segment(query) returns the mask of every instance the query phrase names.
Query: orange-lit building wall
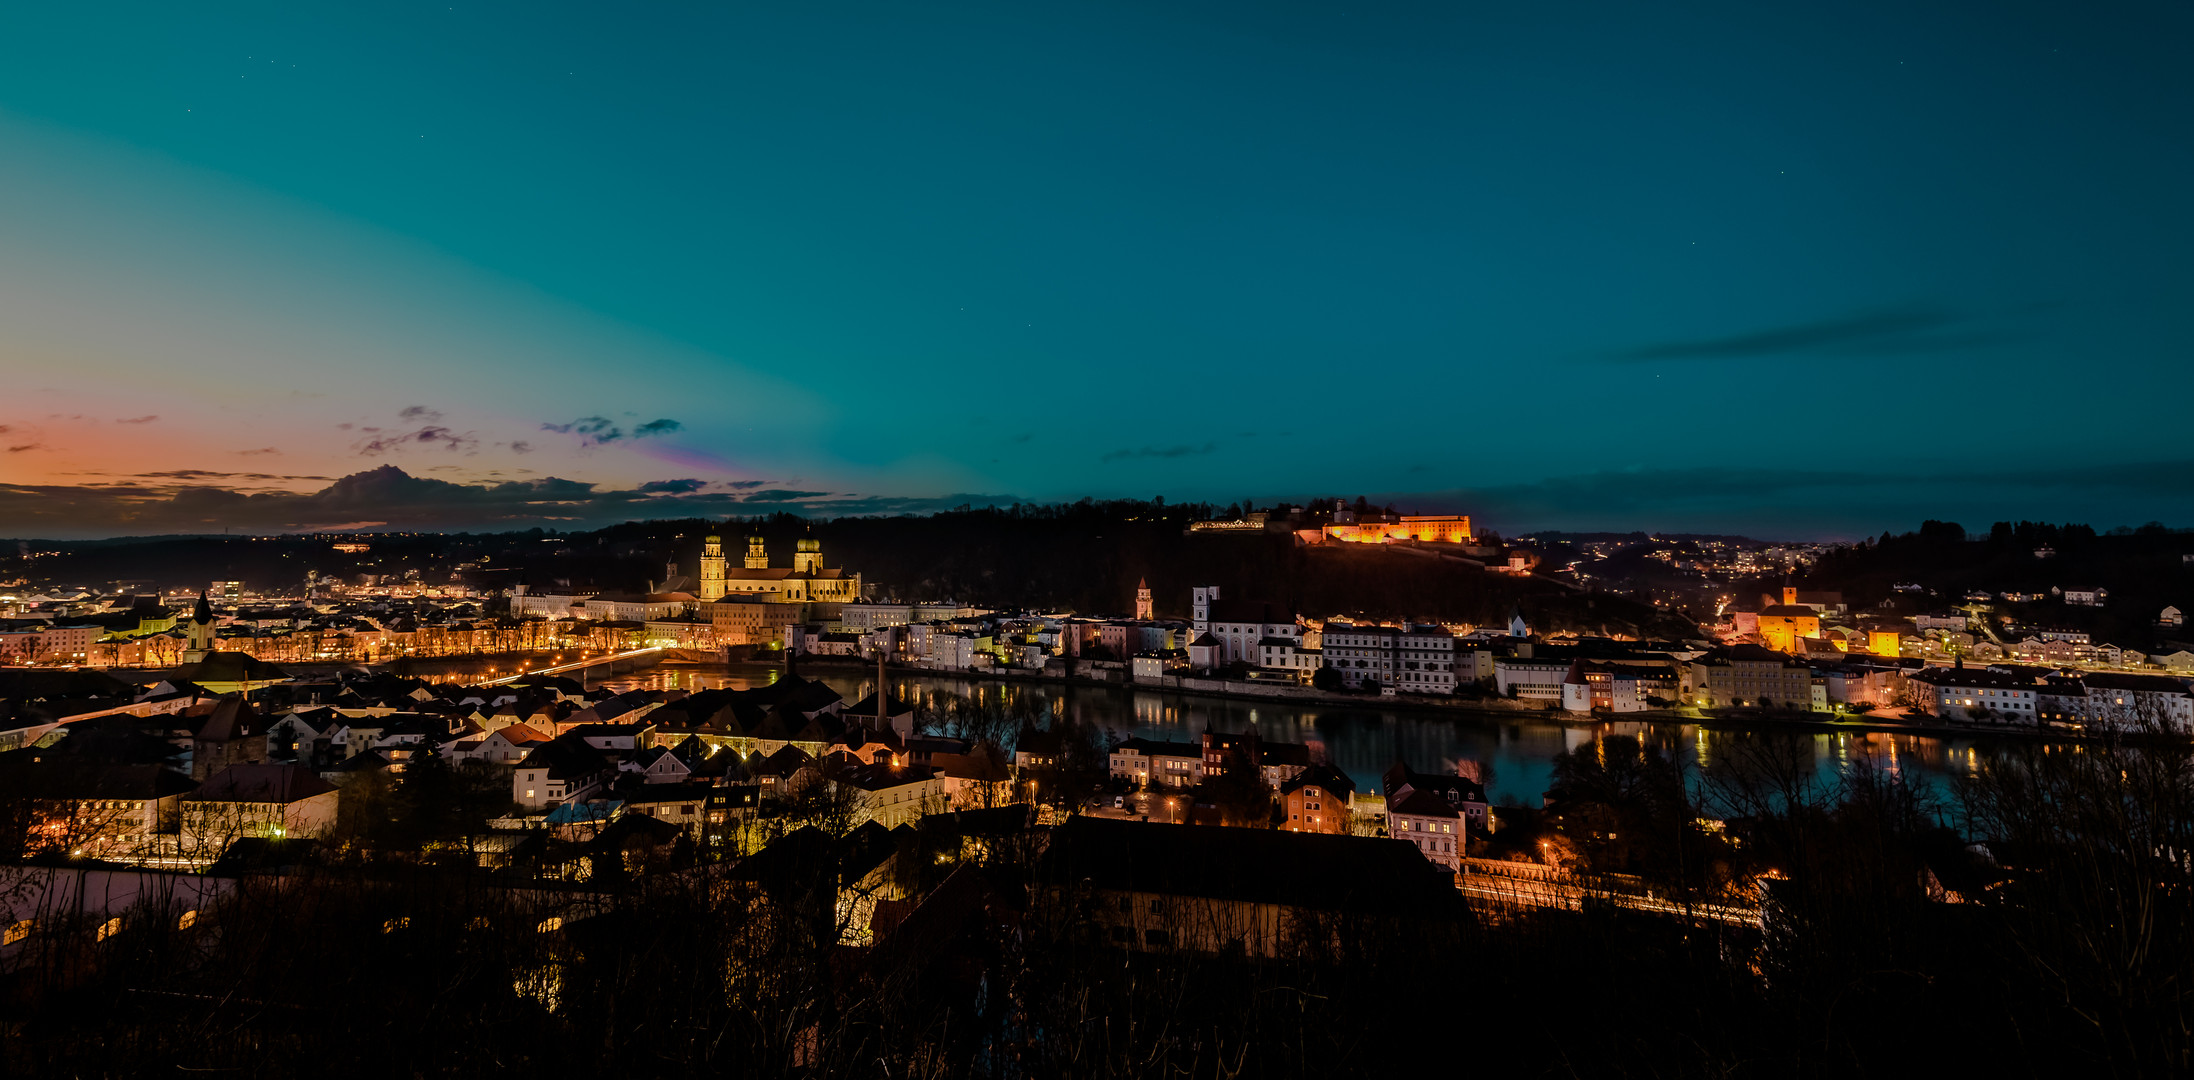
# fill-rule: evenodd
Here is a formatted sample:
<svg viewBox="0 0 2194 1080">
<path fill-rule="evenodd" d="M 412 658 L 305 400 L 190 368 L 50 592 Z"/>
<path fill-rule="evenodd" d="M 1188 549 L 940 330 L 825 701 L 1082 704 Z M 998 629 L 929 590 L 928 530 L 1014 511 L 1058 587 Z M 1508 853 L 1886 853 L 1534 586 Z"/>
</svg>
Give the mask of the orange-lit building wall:
<svg viewBox="0 0 2194 1080">
<path fill-rule="evenodd" d="M 1901 635 L 1894 631 L 1877 631 L 1868 632 L 1868 651 L 1875 655 L 1889 657 L 1901 656 Z"/>
<path fill-rule="evenodd" d="M 1397 522 L 1388 522 L 1325 526 L 1326 538 L 1342 542 L 1387 543 L 1397 540 L 1411 540 L 1437 542 L 1468 543 L 1473 539 L 1468 515 L 1455 516 L 1404 516 Z"/>
<path fill-rule="evenodd" d="M 1780 616 L 1763 614 L 1758 617 L 1759 632 L 1767 647 L 1781 652 L 1792 653 L 1799 651 L 1798 638 L 1819 636 L 1820 630 L 1820 620 L 1813 616 Z"/>
</svg>

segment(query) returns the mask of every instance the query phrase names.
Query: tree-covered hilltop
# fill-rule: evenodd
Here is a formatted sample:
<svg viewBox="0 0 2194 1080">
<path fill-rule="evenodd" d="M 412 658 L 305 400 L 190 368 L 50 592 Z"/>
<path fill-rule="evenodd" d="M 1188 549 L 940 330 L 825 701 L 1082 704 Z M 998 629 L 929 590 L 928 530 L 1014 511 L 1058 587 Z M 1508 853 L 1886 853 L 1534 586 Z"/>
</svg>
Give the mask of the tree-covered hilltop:
<svg viewBox="0 0 2194 1080">
<path fill-rule="evenodd" d="M 1059 506 L 965 509 L 923 517 L 845 518 L 820 523 L 789 516 L 723 524 L 728 557 L 737 557 L 735 528 L 762 534 L 776 563 L 783 565 L 796 538 L 820 539 L 828 564 L 859 571 L 874 593 L 921 599 L 950 599 L 999 608 L 1065 609 L 1094 615 L 1131 612 L 1138 582 L 1147 579 L 1160 617 L 1187 618 L 1192 587 L 1219 584 L 1228 598 L 1266 600 L 1310 616 L 1355 614 L 1488 625 L 1504 623 L 1519 604 L 1536 630 L 1674 637 L 1697 636 L 1690 621 L 1628 598 L 1578 592 L 1548 581 L 1493 574 L 1466 563 L 1372 545 L 1303 546 L 1287 533 L 1188 533 L 1187 523 L 1209 517 L 1209 507 L 1133 501 L 1087 502 Z M 680 560 L 697 560 L 701 537 L 689 534 L 677 546 Z"/>
<path fill-rule="evenodd" d="M 457 580 L 496 590 L 524 582 L 533 588 L 639 592 L 677 572 L 696 577 L 706 535 L 722 536 L 726 559 L 739 566 L 747 535 L 763 536 L 773 565 L 788 566 L 796 540 L 820 540 L 827 565 L 859 572 L 872 595 L 1096 614 L 1132 612 L 1137 582 L 1148 579 L 1160 617 L 1187 617 L 1192 586 L 1220 585 L 1228 598 L 1267 600 L 1301 613 L 1502 625 L 1519 605 L 1536 630 L 1672 638 L 1695 637 L 1699 630 L 1683 617 L 1623 596 L 1581 593 L 1551 581 L 1494 574 L 1462 562 L 1372 545 L 1302 546 L 1285 532 L 1189 533 L 1187 525 L 1235 510 L 1153 499 L 961 508 L 927 516 L 808 518 L 785 514 L 757 518 L 653 520 L 576 533 L 542 529 L 496 534 L 374 534 L 365 552 L 337 552 L 328 538 L 199 536 L 44 545 L 32 559 L 11 559 L 15 573 L 97 588 L 118 580 L 149 580 L 154 588 L 201 587 L 210 580 L 241 580 L 250 592 L 295 592 L 310 572 L 356 584 L 367 574 L 394 581 L 415 570 L 426 584 Z"/>
<path fill-rule="evenodd" d="M 1824 554 L 1805 575 L 1804 587 L 1840 590 L 1854 607 L 1890 606 L 1905 613 L 1941 606 L 1973 590 L 2049 594 L 2053 588 L 2100 586 L 2109 592 L 2108 603 L 2096 608 L 2068 606 L 2055 598 L 2019 607 L 2026 619 L 2088 630 L 2098 639 L 2133 647 L 2156 640 L 2155 616 L 2168 604 L 2194 612 L 2194 565 L 2183 558 L 2194 551 L 2194 531 L 2169 529 L 2157 523 L 2099 533 L 2087 525 L 1997 521 L 1986 533 L 1969 533 L 1959 524 L 1930 520 L 1914 532 L 1883 536 Z M 1898 585 L 1922 585 L 1930 594 L 1899 593 L 1894 587 Z"/>
</svg>

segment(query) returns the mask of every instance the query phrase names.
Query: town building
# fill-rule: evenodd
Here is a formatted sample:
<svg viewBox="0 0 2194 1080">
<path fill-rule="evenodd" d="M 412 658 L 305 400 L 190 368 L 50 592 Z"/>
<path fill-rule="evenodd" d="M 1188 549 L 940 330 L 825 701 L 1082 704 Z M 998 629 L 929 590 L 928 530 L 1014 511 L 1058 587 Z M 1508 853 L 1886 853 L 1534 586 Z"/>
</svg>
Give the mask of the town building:
<svg viewBox="0 0 2194 1080">
<path fill-rule="evenodd" d="M 1382 777 L 1388 835 L 1411 842 L 1427 859 L 1446 870 L 1459 872 L 1467 849 L 1468 826 L 1475 823 L 1483 829 L 1489 807 L 1482 786 L 1462 776 L 1417 773 L 1398 763 Z"/>
<path fill-rule="evenodd" d="M 2109 672 L 2090 672 L 2078 677 L 2047 678 L 2037 700 L 2038 717 L 2047 723 L 2092 730 L 2186 734 L 2194 733 L 2194 694 L 2185 680 L 2168 676 Z"/>
<path fill-rule="evenodd" d="M 1279 796 L 1283 809 L 1283 819 L 1277 828 L 1286 831 L 1347 835 L 1351 832 L 1350 807 L 1355 790 L 1354 783 L 1346 774 L 1331 766 L 1320 764 L 1305 769 L 1280 785 Z"/>
<path fill-rule="evenodd" d="M 1731 707 L 1740 706 L 1809 709 L 1813 700 L 1811 670 L 1808 665 L 1784 654 L 1758 646 L 1740 645 L 1711 651 L 1682 666 L 1681 698 L 1700 707 Z"/>
<path fill-rule="evenodd" d="M 1819 611 L 1812 607 L 1779 604 L 1763 608 L 1757 615 L 1757 632 L 1767 647 L 1783 653 L 1798 653 L 1804 651 L 1799 643 L 1802 639 L 1819 637 L 1822 625 Z"/>
<path fill-rule="evenodd" d="M 942 769 L 935 766 L 898 766 L 886 764 L 866 764 L 838 770 L 832 778 L 856 791 L 856 821 L 873 821 L 889 829 L 909 824 L 926 814 L 945 810 L 947 802 Z"/>
<path fill-rule="evenodd" d="M 1127 951 L 1274 958 L 1332 950 L 1334 926 L 1389 927 L 1404 940 L 1435 925 L 1452 925 L 1462 906 L 1450 876 L 1430 868 L 1409 848 L 1393 840 L 1281 830 L 1144 823 L 1077 815 L 1055 830 L 1038 869 L 1041 910 L 1095 914 L 1099 941 Z"/>
<path fill-rule="evenodd" d="M 1110 772 L 1114 778 L 1124 780 L 1145 788 L 1191 788 L 1203 780 L 1205 755 L 1200 744 L 1131 738 L 1115 746 L 1110 753 Z"/>
<path fill-rule="evenodd" d="M 1915 708 L 1926 715 L 1963 722 L 1991 722 L 2033 728 L 2040 718 L 2039 687 L 2032 679 L 1979 668 L 1930 667 L 1908 676 L 1907 683 Z"/>
<path fill-rule="evenodd" d="M 1571 665 L 1570 658 L 1524 656 L 1498 656 L 1492 660 L 1496 692 L 1519 700 L 1558 701 L 1562 695 L 1562 685 Z"/>
<path fill-rule="evenodd" d="M 1221 599 L 1219 586 L 1203 586 L 1192 589 L 1192 625 L 1198 638 L 1208 634 L 1216 647 L 1214 666 L 1235 663 L 1259 664 L 1262 656 L 1262 642 L 1271 638 L 1301 640 L 1301 628 L 1294 616 L 1279 605 L 1267 602 Z"/>
<path fill-rule="evenodd" d="M 241 764 L 225 767 L 183 798 L 180 819 L 182 843 L 193 852 L 216 856 L 232 841 L 249 837 L 278 839 L 316 837 L 334 827 L 338 799 L 337 788 L 307 766 L 276 764 Z"/>
<path fill-rule="evenodd" d="M 616 770 L 602 752 L 575 738 L 560 737 L 533 747 L 513 770 L 513 801 L 526 810 L 542 810 L 570 801 L 581 800 L 599 791 L 614 777 Z"/>
</svg>

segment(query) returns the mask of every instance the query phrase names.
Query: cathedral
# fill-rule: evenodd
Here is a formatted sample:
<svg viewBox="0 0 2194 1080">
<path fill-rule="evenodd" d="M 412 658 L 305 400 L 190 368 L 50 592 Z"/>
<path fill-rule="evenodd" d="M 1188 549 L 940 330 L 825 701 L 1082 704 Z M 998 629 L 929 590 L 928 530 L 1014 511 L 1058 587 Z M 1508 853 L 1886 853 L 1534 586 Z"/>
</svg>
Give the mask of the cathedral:
<svg viewBox="0 0 2194 1080">
<path fill-rule="evenodd" d="M 791 568 L 771 567 L 761 536 L 749 537 L 743 568 L 728 568 L 720 535 L 707 535 L 700 563 L 700 600 L 711 603 L 728 595 L 749 595 L 764 601 L 798 603 L 854 603 L 861 597 L 861 575 L 824 566 L 819 540 L 798 539 Z"/>
</svg>

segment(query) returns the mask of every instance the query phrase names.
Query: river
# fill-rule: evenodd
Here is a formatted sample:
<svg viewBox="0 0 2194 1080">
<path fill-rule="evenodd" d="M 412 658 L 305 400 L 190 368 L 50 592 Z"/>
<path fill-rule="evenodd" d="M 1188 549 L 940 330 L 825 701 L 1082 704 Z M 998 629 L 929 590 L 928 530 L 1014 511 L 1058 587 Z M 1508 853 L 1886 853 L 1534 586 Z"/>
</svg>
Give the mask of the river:
<svg viewBox="0 0 2194 1080">
<path fill-rule="evenodd" d="M 1489 799 L 1539 807 L 1556 755 L 1607 734 L 1628 734 L 1665 748 L 1700 774 L 1771 739 L 1810 745 L 1813 771 L 1820 782 L 1831 786 L 1850 769 L 1868 767 L 1922 787 L 1949 804 L 1951 778 L 1976 768 L 2001 741 L 1984 736 L 1950 738 L 1882 732 L 1764 732 L 1756 728 L 1673 722 L 1565 724 L 1512 711 L 1463 712 L 1381 708 L 1370 700 L 1360 707 L 1248 701 L 1121 687 L 1081 686 L 893 673 L 892 692 L 901 698 L 947 693 L 1011 702 L 1033 694 L 1042 712 L 1062 707 L 1076 720 L 1127 737 L 1194 742 L 1203 731 L 1238 732 L 1254 726 L 1269 740 L 1312 744 L 1353 779 L 1361 791 L 1378 791 L 1381 774 L 1399 759 L 1420 771 L 1452 771 L 1461 761 L 1474 761 L 1490 772 Z M 697 689 L 764 686 L 779 676 L 776 669 L 756 665 L 729 669 L 666 667 L 592 684 L 613 689 Z M 875 684 L 875 673 L 817 666 L 804 672 L 837 690 L 850 703 L 869 695 Z"/>
</svg>

